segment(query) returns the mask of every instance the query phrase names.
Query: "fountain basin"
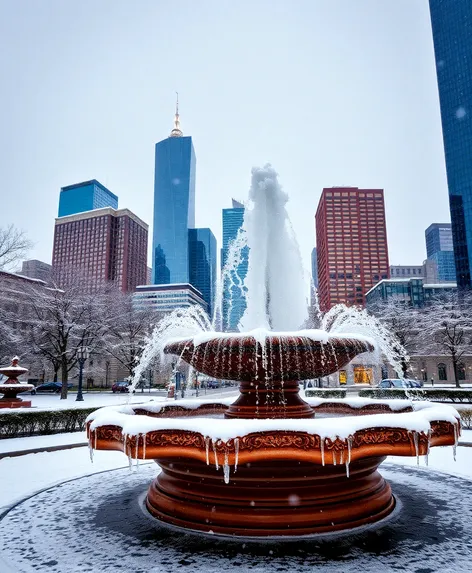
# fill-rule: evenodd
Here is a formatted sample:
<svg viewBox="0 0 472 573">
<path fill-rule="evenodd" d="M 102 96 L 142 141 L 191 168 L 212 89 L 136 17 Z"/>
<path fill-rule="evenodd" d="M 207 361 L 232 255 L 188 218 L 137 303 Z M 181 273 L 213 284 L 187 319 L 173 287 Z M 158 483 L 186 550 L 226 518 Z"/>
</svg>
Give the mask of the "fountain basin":
<svg viewBox="0 0 472 573">
<path fill-rule="evenodd" d="M 308 330 L 280 333 L 258 329 L 247 333 L 203 333 L 192 338 L 185 338 L 169 341 L 164 348 L 164 353 L 178 356 L 200 372 L 219 379 L 232 380 L 247 382 L 261 381 L 280 382 L 291 380 L 302 380 L 323 377 L 338 371 L 358 354 L 374 350 L 373 340 L 357 335 L 332 335 L 320 330 Z"/>
<path fill-rule="evenodd" d="M 0 408 L 14 408 L 31 407 L 31 402 L 18 397 L 19 393 L 30 391 L 35 387 L 31 384 L 13 384 L 15 383 L 9 384 L 3 383 L 5 384 L 0 384 L 0 393 L 4 395 L 0 399 Z"/>
<path fill-rule="evenodd" d="M 146 502 L 147 509 L 156 518 L 168 524 L 192 530 L 223 535 L 250 537 L 296 537 L 349 529 L 381 520 L 394 510 L 395 504 L 389 485 L 376 469 L 387 455 L 414 456 L 427 455 L 430 447 L 456 444 L 460 430 L 459 416 L 452 407 L 420 403 L 406 404 L 413 411 L 399 413 L 394 408 L 388 413 L 317 419 L 292 420 L 286 419 L 226 420 L 200 416 L 229 408 L 229 401 L 216 403 L 202 401 L 186 411 L 187 416 L 175 418 L 171 413 L 175 407 L 166 403 L 101 409 L 91 415 L 87 423 L 89 443 L 95 450 L 123 450 L 130 459 L 154 459 L 163 470 L 150 486 Z M 389 401 L 374 401 L 356 410 L 375 412 L 376 404 L 383 412 Z M 336 413 L 335 404 L 331 403 L 330 412 Z"/>
<path fill-rule="evenodd" d="M 225 418 L 313 418 L 313 412 L 299 396 L 299 381 L 327 376 L 339 370 L 359 354 L 374 350 L 374 343 L 366 337 L 351 335 L 331 335 L 321 330 L 308 330 L 280 333 L 260 329 L 245 333 L 203 333 L 194 337 L 169 341 L 164 348 L 164 354 L 173 354 L 188 363 L 198 371 L 215 378 L 240 381 L 240 398 L 226 411 Z"/>
</svg>

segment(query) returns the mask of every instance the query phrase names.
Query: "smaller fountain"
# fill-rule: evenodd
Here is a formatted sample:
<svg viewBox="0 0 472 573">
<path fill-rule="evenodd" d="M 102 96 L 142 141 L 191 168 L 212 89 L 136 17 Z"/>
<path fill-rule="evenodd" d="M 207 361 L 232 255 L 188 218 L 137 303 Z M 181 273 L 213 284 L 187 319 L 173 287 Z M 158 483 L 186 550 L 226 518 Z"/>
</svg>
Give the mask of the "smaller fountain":
<svg viewBox="0 0 472 573">
<path fill-rule="evenodd" d="M 18 376 L 27 373 L 28 369 L 19 366 L 19 359 L 16 355 L 12 360 L 10 366 L 0 368 L 0 373 L 8 377 L 7 381 L 0 384 L 0 393 L 3 393 L 3 397 L 0 400 L 0 408 L 20 408 L 31 407 L 31 401 L 27 401 L 20 398 L 17 395 L 23 392 L 29 391 L 33 389 L 35 385 L 18 382 Z"/>
</svg>

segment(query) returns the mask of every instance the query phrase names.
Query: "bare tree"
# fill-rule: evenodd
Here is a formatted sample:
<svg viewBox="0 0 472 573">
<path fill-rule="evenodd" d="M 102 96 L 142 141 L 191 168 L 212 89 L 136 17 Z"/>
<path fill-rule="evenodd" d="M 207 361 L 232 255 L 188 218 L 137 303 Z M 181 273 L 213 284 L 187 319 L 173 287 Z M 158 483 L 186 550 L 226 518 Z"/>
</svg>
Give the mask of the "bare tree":
<svg viewBox="0 0 472 573">
<path fill-rule="evenodd" d="M 410 305 L 403 301 L 392 299 L 380 302 L 372 307 L 370 310 L 382 323 L 390 332 L 398 343 L 398 348 L 393 349 L 398 355 L 404 377 L 406 378 L 410 365 L 409 357 L 417 351 L 418 347 L 418 311 Z"/>
<path fill-rule="evenodd" d="M 0 364 L 6 364 L 10 361 L 12 357 L 19 353 L 18 346 L 20 338 L 10 324 L 4 320 L 5 315 L 0 308 Z"/>
<path fill-rule="evenodd" d="M 438 296 L 422 309 L 419 325 L 419 335 L 424 352 L 436 352 L 449 356 L 452 361 L 456 387 L 460 387 L 459 376 L 459 368 L 462 356 L 471 350 L 472 330 L 472 298 L 470 293 L 457 291 Z"/>
<path fill-rule="evenodd" d="M 23 333 L 17 317 L 24 313 L 24 303 L 22 289 L 19 285 L 25 281 L 21 278 L 2 271 L 0 274 L 0 361 L 2 364 L 10 361 L 13 356 L 18 355 L 24 364 L 28 364 L 31 357 L 28 347 L 24 345 Z"/>
<path fill-rule="evenodd" d="M 156 311 L 149 307 L 137 306 L 132 297 L 131 293 L 122 293 L 116 292 L 111 294 L 108 309 L 108 320 L 109 324 L 104 342 L 106 352 L 120 363 L 127 371 L 130 377 L 133 377 L 135 368 L 139 361 L 144 347 L 145 340 L 161 317 Z"/>
<path fill-rule="evenodd" d="M 33 244 L 26 236 L 24 232 L 18 229 L 13 225 L 9 225 L 8 227 L 0 228 L 0 270 L 11 268 L 12 265 L 24 257 L 28 251 L 32 248 Z"/>
<path fill-rule="evenodd" d="M 87 346 L 92 354 L 101 347 L 103 337 L 107 329 L 106 292 L 91 292 L 79 277 L 67 284 L 62 283 L 60 288 L 54 287 L 46 288 L 42 285 L 27 284 L 23 286 L 28 312 L 18 318 L 22 325 L 25 341 L 35 353 L 42 356 L 51 363 L 56 374 L 60 371 L 62 380 L 61 399 L 67 399 L 69 373 L 76 367 L 78 360 L 78 349 L 82 346 Z"/>
</svg>

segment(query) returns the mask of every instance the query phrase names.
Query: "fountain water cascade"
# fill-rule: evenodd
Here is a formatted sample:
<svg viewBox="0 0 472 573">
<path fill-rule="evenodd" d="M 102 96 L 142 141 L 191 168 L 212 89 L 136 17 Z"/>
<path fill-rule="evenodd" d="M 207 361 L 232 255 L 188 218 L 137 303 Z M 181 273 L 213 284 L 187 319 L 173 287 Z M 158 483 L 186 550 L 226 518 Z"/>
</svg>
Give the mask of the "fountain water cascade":
<svg viewBox="0 0 472 573">
<path fill-rule="evenodd" d="M 343 400 L 301 399 L 298 381 L 326 376 L 339 370 L 357 355 L 377 348 L 393 362 L 397 355 L 389 350 L 389 333 L 364 312 L 338 308 L 325 318 L 325 330 L 298 330 L 308 316 L 300 253 L 285 208 L 288 198 L 279 185 L 275 171 L 269 166 L 252 170 L 252 182 L 242 231 L 238 239 L 238 248 L 249 247 L 248 271 L 245 283 L 247 308 L 241 320 L 242 333 L 221 333 L 196 309 L 175 312 L 164 319 L 151 336 L 135 373 L 134 384 L 156 356 L 162 360 L 172 354 L 198 371 L 216 378 L 240 381 L 240 394 L 237 399 L 209 400 L 186 400 L 102 408 L 88 417 L 87 430 L 91 450 L 116 449 L 124 451 L 130 459 L 154 459 L 162 470 L 148 489 L 146 511 L 165 524 L 211 535 L 286 539 L 347 531 L 385 520 L 397 504 L 378 467 L 387 455 L 426 456 L 433 445 L 456 445 L 461 428 L 455 408 L 402 400 Z M 235 250 L 230 259 L 236 265 L 240 259 Z"/>
</svg>

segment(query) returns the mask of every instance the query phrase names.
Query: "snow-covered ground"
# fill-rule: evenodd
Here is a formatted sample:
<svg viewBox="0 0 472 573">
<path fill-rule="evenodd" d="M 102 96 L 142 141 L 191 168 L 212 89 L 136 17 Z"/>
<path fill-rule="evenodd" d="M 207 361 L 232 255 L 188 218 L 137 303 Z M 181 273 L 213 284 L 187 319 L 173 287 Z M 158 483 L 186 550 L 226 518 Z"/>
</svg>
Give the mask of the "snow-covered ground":
<svg viewBox="0 0 472 573">
<path fill-rule="evenodd" d="M 2 488 L 0 488 L 0 514 L 7 507 L 40 490 L 71 479 L 86 475 L 128 466 L 128 459 L 122 452 L 108 451 L 95 452 L 92 464 L 88 447 L 81 447 L 72 449 L 32 454 L 9 458 L 0 459 L 0 474 L 2 478 Z M 21 438 L 27 442 L 36 438 Z M 80 433 L 83 440 L 85 435 Z"/>
<path fill-rule="evenodd" d="M 55 485 L 64 484 L 20 504 L 5 517 L 8 528 L 25 526 L 28 533 L 22 546 L 7 547 L 0 557 L 0 573 L 47 571 L 66 573 L 114 571 L 148 571 L 153 573 L 179 570 L 190 573 L 213 572 L 235 568 L 256 573 L 298 570 L 304 572 L 321 569 L 326 572 L 343 571 L 347 573 L 393 573 L 398 570 L 420 573 L 438 571 L 445 573 L 467 570 L 467 558 L 462 547 L 457 548 L 457 540 L 442 540 L 443 550 L 455 564 L 451 569 L 441 563 L 440 569 L 420 568 L 425 563 L 429 565 L 436 559 L 429 554 L 428 534 L 421 542 L 422 551 L 428 550 L 425 558 L 404 536 L 396 540 L 393 557 L 390 551 L 369 553 L 369 547 L 360 546 L 346 562 L 317 556 L 317 549 L 300 554 L 301 566 L 293 555 L 276 554 L 270 547 L 260 553 L 246 553 L 245 544 L 237 550 L 233 559 L 217 548 L 203 546 L 201 541 L 192 542 L 184 538 L 180 545 L 174 547 L 177 537 L 163 533 L 151 547 L 147 537 L 143 540 L 114 531 L 110 524 L 117 521 L 116 517 L 104 527 L 90 533 L 96 525 L 87 522 L 80 536 L 75 534 L 89 514 L 89 504 L 96 510 L 103 501 L 103 495 L 112 497 L 122 491 L 128 496 L 133 496 L 137 486 L 143 491 L 159 470 L 153 461 L 142 462 L 130 472 L 127 458 L 122 452 L 104 451 L 94 452 L 92 463 L 88 446 L 0 459 L 0 474 L 2 481 L 0 492 L 0 514 L 22 500 Z M 460 503 L 448 510 L 446 506 L 465 487 L 453 477 L 438 481 L 436 470 L 447 476 L 460 476 L 472 483 L 472 447 L 458 446 L 454 462 L 453 447 L 432 448 L 429 458 L 429 468 L 425 468 L 425 457 L 420 458 L 421 474 L 415 468 L 403 469 L 417 464 L 416 458 L 390 457 L 380 470 L 390 480 L 397 480 L 396 485 L 404 496 L 410 486 L 429 495 L 425 508 L 433 505 L 430 499 L 436 499 L 441 506 L 439 514 L 434 516 L 434 526 L 428 525 L 431 515 L 426 516 L 426 522 L 412 528 L 416 531 L 431 526 L 437 536 L 436 525 L 440 532 L 454 520 Z M 25 449 L 85 441 L 85 433 L 20 438 L 0 441 L 2 447 Z M 64 530 L 69 542 L 59 551 L 46 540 Z M 117 511 L 118 522 L 129 508 L 126 502 L 116 509 L 114 504 L 111 513 Z M 146 528 L 148 523 L 139 515 L 137 524 L 131 525 L 131 533 L 137 527 Z M 458 524 L 466 534 L 468 514 L 464 514 L 462 522 Z M 461 440 L 472 441 L 472 431 L 465 431 Z M 311 556 L 321 562 L 312 566 L 304 561 Z M 72 498 L 71 512 L 62 510 Z M 87 569 L 77 554 L 86 556 Z M 92 475 L 84 482 L 71 480 Z M 83 546 L 75 547 L 81 539 Z M 120 472 L 107 472 L 121 468 Z"/>
<path fill-rule="evenodd" d="M 114 394 L 111 391 L 107 392 L 93 392 L 83 394 L 84 401 L 78 402 L 76 400 L 77 393 L 69 392 L 67 400 L 61 400 L 59 394 L 41 394 L 31 395 L 27 392 L 19 396 L 24 399 L 32 402 L 32 408 L 49 409 L 59 409 L 101 407 L 103 406 L 120 405 L 128 403 L 128 394 L 121 393 Z M 166 400 L 174 402 L 174 399 L 168 399 L 164 391 L 152 391 L 136 392 L 131 398 L 131 403 L 139 403 L 151 400 L 161 401 Z M 237 387 L 228 387 L 219 389 L 209 389 L 205 391 L 200 391 L 200 398 L 205 398 L 238 395 Z M 194 393 L 188 391 L 185 398 L 195 398 Z M 27 411 L 27 409 L 18 409 L 21 411 Z M 179 397 L 177 402 L 182 398 Z"/>
<path fill-rule="evenodd" d="M 82 444 L 87 442 L 87 438 L 85 432 L 73 432 L 69 433 L 61 433 L 50 435 L 33 436 L 26 438 L 26 437 L 2 439 L 0 441 L 0 455 L 9 452 L 18 452 L 44 448 L 58 447 L 66 445 Z"/>
<path fill-rule="evenodd" d="M 20 456 L 0 459 L 0 475 L 8 487 L 0 487 L 0 512 L 8 506 L 40 490 L 77 477 L 128 466 L 128 459 L 122 452 L 106 451 L 94 452 L 92 463 L 88 447 L 78 447 L 78 448 Z M 472 479 L 472 448 L 458 446 L 455 462 L 452 447 L 433 448 L 430 453 L 428 464 L 430 468 L 451 475 L 455 475 Z M 43 437 L 20 438 L 24 443 L 24 449 L 38 447 L 39 438 L 47 445 L 47 440 L 54 437 L 43 436 Z M 386 461 L 397 464 L 411 466 L 416 466 L 417 462 L 416 458 L 398 457 L 391 456 Z M 85 435 L 81 433 L 68 435 L 85 440 Z M 420 457 L 420 466 L 425 466 L 425 458 Z M 472 431 L 468 431 L 467 439 L 472 440 Z M 14 440 L 4 440 L 10 443 Z M 153 462 L 141 462 L 144 464 Z"/>
</svg>

